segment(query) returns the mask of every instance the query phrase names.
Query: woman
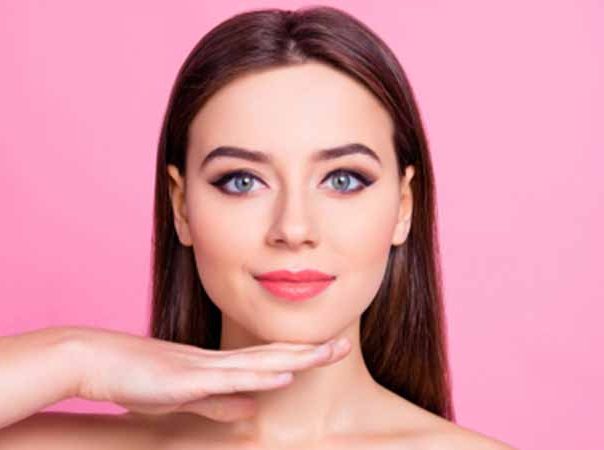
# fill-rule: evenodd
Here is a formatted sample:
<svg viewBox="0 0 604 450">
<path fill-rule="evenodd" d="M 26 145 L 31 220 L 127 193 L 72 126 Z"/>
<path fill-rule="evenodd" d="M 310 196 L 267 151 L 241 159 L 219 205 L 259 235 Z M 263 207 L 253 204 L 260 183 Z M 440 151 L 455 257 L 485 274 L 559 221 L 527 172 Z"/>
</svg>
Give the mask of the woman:
<svg viewBox="0 0 604 450">
<path fill-rule="evenodd" d="M 153 251 L 153 300 L 149 339 L 102 330 L 77 328 L 45 330 L 47 342 L 60 342 L 57 360 L 64 364 L 68 355 L 82 357 L 83 367 L 55 400 L 72 395 L 95 400 L 110 400 L 129 409 L 128 413 L 112 418 L 38 414 L 21 421 L 32 411 L 23 406 L 5 421 L 4 442 L 22 442 L 26 433 L 44 439 L 44 431 L 62 427 L 97 443 L 113 435 L 112 448 L 127 444 L 129 448 L 326 448 L 511 448 L 503 443 L 454 424 L 446 346 L 435 215 L 435 188 L 428 146 L 411 87 L 397 59 L 382 40 L 351 15 L 330 7 L 307 7 L 294 12 L 275 9 L 248 11 L 225 21 L 206 34 L 188 56 L 177 77 L 164 119 L 157 156 Z M 38 349 L 43 339 L 36 333 L 4 342 L 4 355 L 24 354 L 25 345 Z M 342 346 L 329 346 L 324 354 L 313 352 L 319 344 L 344 337 Z M 280 382 L 272 377 L 276 371 L 292 375 Z M 198 379 L 190 375 L 192 365 L 201 370 Z M 119 374 L 131 374 L 128 381 L 117 382 Z"/>
</svg>

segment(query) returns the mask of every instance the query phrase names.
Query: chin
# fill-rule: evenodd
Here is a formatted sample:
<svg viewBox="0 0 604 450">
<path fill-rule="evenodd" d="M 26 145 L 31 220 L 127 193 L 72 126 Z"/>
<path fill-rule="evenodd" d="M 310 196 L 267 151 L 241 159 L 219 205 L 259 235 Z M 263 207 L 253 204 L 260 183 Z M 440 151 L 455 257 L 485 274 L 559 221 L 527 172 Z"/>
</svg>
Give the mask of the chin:
<svg viewBox="0 0 604 450">
<path fill-rule="evenodd" d="M 267 343 L 279 342 L 283 343 L 302 344 L 309 344 L 314 345 L 323 343 L 335 336 L 336 332 L 325 327 L 317 326 L 317 320 L 307 322 L 295 318 L 277 323 L 273 317 L 272 322 L 268 320 L 258 323 L 256 332 L 254 333 L 258 339 Z"/>
</svg>

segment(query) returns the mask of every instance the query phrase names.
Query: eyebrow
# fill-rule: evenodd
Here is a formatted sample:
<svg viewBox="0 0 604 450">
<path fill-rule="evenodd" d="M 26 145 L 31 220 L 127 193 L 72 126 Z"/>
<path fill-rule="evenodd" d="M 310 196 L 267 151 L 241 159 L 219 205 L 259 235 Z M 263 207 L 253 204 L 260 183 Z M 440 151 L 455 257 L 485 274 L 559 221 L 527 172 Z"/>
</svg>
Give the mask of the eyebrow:
<svg viewBox="0 0 604 450">
<path fill-rule="evenodd" d="M 219 146 L 207 154 L 201 164 L 200 168 L 204 167 L 211 161 L 220 157 L 230 157 L 239 158 L 258 163 L 268 164 L 273 162 L 273 157 L 266 153 L 259 151 L 246 149 L 234 146 Z M 360 143 L 352 143 L 320 150 L 314 153 L 311 159 L 314 162 L 329 160 L 352 154 L 362 154 L 370 157 L 382 165 L 381 161 L 376 152 L 365 145 Z"/>
</svg>

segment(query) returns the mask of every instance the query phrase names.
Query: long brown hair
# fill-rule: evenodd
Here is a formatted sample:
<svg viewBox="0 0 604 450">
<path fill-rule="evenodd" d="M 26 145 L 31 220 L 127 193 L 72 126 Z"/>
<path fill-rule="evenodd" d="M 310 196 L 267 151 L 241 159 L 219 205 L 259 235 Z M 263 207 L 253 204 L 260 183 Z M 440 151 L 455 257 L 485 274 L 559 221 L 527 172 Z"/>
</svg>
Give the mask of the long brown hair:
<svg viewBox="0 0 604 450">
<path fill-rule="evenodd" d="M 391 247 L 383 281 L 374 299 L 361 318 L 361 347 L 368 369 L 377 383 L 421 407 L 451 421 L 455 420 L 451 394 L 436 217 L 436 205 L 433 171 L 427 141 L 411 86 L 396 57 L 384 42 L 365 25 L 348 13 L 332 7 L 312 6 L 292 11 L 273 8 L 247 11 L 231 17 L 210 30 L 194 47 L 178 72 L 164 117 L 157 151 L 152 252 L 152 306 L 149 332 L 152 337 L 209 349 L 219 349 L 221 332 L 221 313 L 204 290 L 198 275 L 192 247 L 184 247 L 177 238 L 169 195 L 167 164 L 174 164 L 184 174 L 189 124 L 209 97 L 232 79 L 255 70 L 303 63 L 310 60 L 326 63 L 361 82 L 377 97 L 390 113 L 395 125 L 393 138 L 400 178 L 408 165 L 415 165 L 415 175 L 410 182 L 413 194 L 412 225 L 404 244 Z"/>
</svg>

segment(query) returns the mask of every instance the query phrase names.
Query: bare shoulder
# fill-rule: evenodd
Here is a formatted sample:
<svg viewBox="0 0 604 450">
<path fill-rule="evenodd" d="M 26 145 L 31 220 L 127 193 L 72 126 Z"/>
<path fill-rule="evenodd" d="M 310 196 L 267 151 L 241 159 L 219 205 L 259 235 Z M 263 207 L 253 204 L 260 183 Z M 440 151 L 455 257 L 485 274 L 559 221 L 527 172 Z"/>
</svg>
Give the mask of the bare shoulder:
<svg viewBox="0 0 604 450">
<path fill-rule="evenodd" d="M 394 431 L 392 441 L 396 448 L 403 449 L 434 450 L 518 450 L 500 440 L 472 430 L 447 420 L 440 416 L 424 409 L 401 397 L 389 391 L 383 391 L 390 407 L 383 409 L 390 412 L 384 422 Z"/>
<path fill-rule="evenodd" d="M 39 412 L 20 421 L 0 429 L 0 450 L 28 450 L 32 449 L 47 450 L 73 450 L 85 448 L 89 450 L 103 449 L 124 450 L 148 449 L 158 445 L 152 429 L 134 416 L 128 415 L 91 414 L 60 412 Z"/>
<path fill-rule="evenodd" d="M 454 424 L 450 424 L 450 429 L 441 429 L 427 430 L 422 433 L 417 433 L 414 437 L 415 448 L 426 450 L 518 450 L 499 440 Z"/>
</svg>

